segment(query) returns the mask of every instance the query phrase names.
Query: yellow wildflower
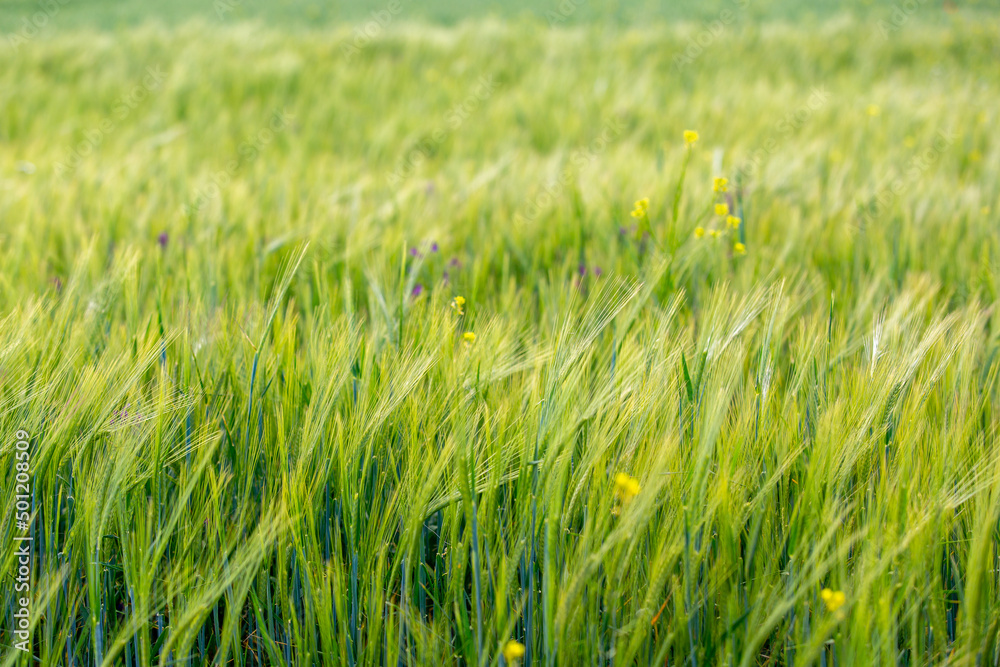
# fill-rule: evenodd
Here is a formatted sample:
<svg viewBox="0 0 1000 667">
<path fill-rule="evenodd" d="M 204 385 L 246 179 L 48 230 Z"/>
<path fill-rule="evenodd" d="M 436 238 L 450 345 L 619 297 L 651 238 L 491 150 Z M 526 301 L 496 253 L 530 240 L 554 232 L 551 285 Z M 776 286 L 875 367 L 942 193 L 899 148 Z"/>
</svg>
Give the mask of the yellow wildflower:
<svg viewBox="0 0 1000 667">
<path fill-rule="evenodd" d="M 734 252 L 737 254 L 742 255 L 746 253 L 746 248 L 744 244 L 740 242 L 736 242 L 734 246 Z"/>
<path fill-rule="evenodd" d="M 475 342 L 476 338 L 476 334 L 472 332 L 465 332 L 463 335 L 463 339 L 466 345 L 470 345 Z"/>
<path fill-rule="evenodd" d="M 519 660 L 525 655 L 525 646 L 516 640 L 509 640 L 504 646 L 502 652 L 505 660 L 509 663 Z"/>
<path fill-rule="evenodd" d="M 833 591 L 829 588 L 825 588 L 820 592 L 820 596 L 829 611 L 835 612 L 846 603 L 846 595 L 841 591 Z"/>
<path fill-rule="evenodd" d="M 722 216 L 726 216 L 729 212 L 728 204 L 724 203 L 717 203 L 714 208 L 716 215 Z"/>
<path fill-rule="evenodd" d="M 648 206 L 649 202 L 648 198 L 644 198 L 635 202 L 634 208 L 631 212 L 631 216 L 635 218 L 641 218 L 647 214 Z"/>
<path fill-rule="evenodd" d="M 683 134 L 684 140 L 687 145 L 692 145 L 699 139 L 699 135 L 697 131 L 691 130 L 685 130 Z"/>
<path fill-rule="evenodd" d="M 641 488 L 637 479 L 623 472 L 618 472 L 614 479 L 616 492 L 623 501 L 627 501 L 638 494 Z"/>
<path fill-rule="evenodd" d="M 728 179 L 723 177 L 715 177 L 713 180 L 713 191 L 718 193 L 719 192 L 727 192 Z"/>
<path fill-rule="evenodd" d="M 700 239 L 704 237 L 705 233 L 705 229 L 703 227 L 699 226 L 695 228 L 694 233 L 695 237 Z"/>
<path fill-rule="evenodd" d="M 878 116 L 880 114 L 881 110 L 879 106 L 874 104 L 870 104 L 867 108 L 867 114 L 872 117 Z"/>
<path fill-rule="evenodd" d="M 451 304 L 451 308 L 456 311 L 457 315 L 464 315 L 464 305 L 466 301 L 464 297 L 460 296 L 455 296 Z"/>
<path fill-rule="evenodd" d="M 721 237 L 721 232 L 717 230 L 713 229 L 709 232 L 713 239 L 717 239 Z"/>
<path fill-rule="evenodd" d="M 738 229 L 741 223 L 741 219 L 731 215 L 727 215 L 726 222 L 727 226 L 733 229 Z"/>
</svg>

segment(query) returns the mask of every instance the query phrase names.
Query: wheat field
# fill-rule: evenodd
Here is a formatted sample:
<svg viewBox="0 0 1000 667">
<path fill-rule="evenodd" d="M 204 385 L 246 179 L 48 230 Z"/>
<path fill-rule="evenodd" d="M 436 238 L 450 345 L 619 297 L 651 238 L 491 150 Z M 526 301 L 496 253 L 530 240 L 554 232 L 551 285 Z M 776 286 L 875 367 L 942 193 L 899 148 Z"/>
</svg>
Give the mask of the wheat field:
<svg viewBox="0 0 1000 667">
<path fill-rule="evenodd" d="M 1000 665 L 1000 135 L 1000 28 L 995 15 L 948 15 L 944 22 L 840 15 L 811 22 L 743 21 L 739 2 L 714 24 L 658 22 L 627 26 L 530 16 L 478 17 L 449 26 L 408 20 L 385 5 L 391 20 L 310 29 L 235 20 L 73 29 L 0 41 L 0 487 L 4 608 L 0 636 L 3 665 L 845 665 Z M 22 544 L 30 551 L 28 604 L 17 586 Z M 15 615 L 30 606 L 27 635 Z"/>
</svg>

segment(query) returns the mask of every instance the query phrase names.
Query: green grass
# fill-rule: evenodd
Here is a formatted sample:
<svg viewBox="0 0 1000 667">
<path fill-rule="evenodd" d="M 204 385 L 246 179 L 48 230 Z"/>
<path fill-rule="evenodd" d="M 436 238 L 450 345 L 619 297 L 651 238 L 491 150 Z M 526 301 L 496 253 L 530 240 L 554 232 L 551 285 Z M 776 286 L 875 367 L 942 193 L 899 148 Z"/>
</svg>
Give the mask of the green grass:
<svg viewBox="0 0 1000 667">
<path fill-rule="evenodd" d="M 3 664 L 500 665 L 506 641 L 524 642 L 533 665 L 995 665 L 1000 644 L 1000 357 L 1000 166 L 996 25 L 959 16 L 940 27 L 909 21 L 886 40 L 874 20 L 839 19 L 808 30 L 776 23 L 727 27 L 692 63 L 676 66 L 696 27 L 547 29 L 545 22 L 480 20 L 449 28 L 396 23 L 365 45 L 346 27 L 295 32 L 242 23 L 63 32 L 0 48 L 0 397 L 1 571 L 14 573 L 15 431 L 31 433 L 34 661 L 11 649 L 13 574 L 4 579 Z M 639 239 L 628 211 L 648 196 L 650 236 Z M 725 200 L 742 219 L 738 231 L 727 228 L 712 206 Z M 636 477 L 641 489 L 630 499 L 615 492 L 618 472 Z M 819 597 L 824 587 L 843 592 L 846 604 L 832 612 Z M 712 193 L 712 178 L 729 177 L 728 193 Z M 699 130 L 699 142 L 685 147 L 685 129 Z"/>
<path fill-rule="evenodd" d="M 768 21 L 794 21 L 808 24 L 847 14 L 871 20 L 888 19 L 898 10 L 924 24 L 947 24 L 951 18 L 940 3 L 921 0 L 822 0 L 675 0 L 667 3 L 650 0 L 483 0 L 398 0 L 398 11 L 393 13 L 393 19 L 449 24 L 491 17 L 584 25 L 596 21 L 612 25 L 645 26 L 651 22 L 682 21 L 703 23 L 718 20 L 723 10 L 733 11 L 741 24 Z M 394 5 L 393 0 L 177 0 L 161 3 L 138 0 L 0 0 L 0 30 L 15 33 L 25 29 L 25 20 L 43 33 L 55 35 L 69 28 L 94 27 L 109 30 L 125 29 L 152 21 L 173 25 L 199 20 L 216 26 L 249 19 L 292 29 L 362 23 L 377 19 Z M 967 0 L 954 6 L 960 15 L 977 20 L 995 20 L 1000 0 Z"/>
</svg>

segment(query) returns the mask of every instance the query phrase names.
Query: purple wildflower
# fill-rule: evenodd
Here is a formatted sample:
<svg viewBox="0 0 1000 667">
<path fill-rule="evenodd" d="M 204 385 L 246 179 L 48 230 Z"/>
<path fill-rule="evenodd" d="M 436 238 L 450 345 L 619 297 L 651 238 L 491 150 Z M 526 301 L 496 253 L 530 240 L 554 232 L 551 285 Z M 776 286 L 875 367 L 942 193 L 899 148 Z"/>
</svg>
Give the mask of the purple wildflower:
<svg viewBox="0 0 1000 667">
<path fill-rule="evenodd" d="M 413 298 L 417 298 L 422 294 L 423 290 L 423 286 L 418 283 L 412 288 L 411 295 Z"/>
<path fill-rule="evenodd" d="M 595 278 L 600 278 L 600 277 L 603 273 L 601 267 L 597 266 L 595 266 L 593 270 L 593 271 Z"/>
<path fill-rule="evenodd" d="M 439 247 L 437 243 L 436 242 L 432 242 L 431 247 L 431 252 L 436 253 L 439 251 Z"/>
<path fill-rule="evenodd" d="M 169 236 L 167 232 L 163 231 L 158 235 L 157 240 L 158 243 L 162 249 L 166 248 L 169 241 Z"/>
<path fill-rule="evenodd" d="M 410 256 L 415 257 L 420 257 L 422 256 L 418 249 L 416 247 L 412 247 L 409 251 Z"/>
<path fill-rule="evenodd" d="M 460 261 L 457 257 L 453 257 L 449 262 L 449 266 L 457 268 L 461 266 L 461 262 Z"/>
<path fill-rule="evenodd" d="M 578 270 L 579 274 L 581 278 L 586 276 L 587 274 L 587 269 L 585 264 L 584 263 L 580 263 Z"/>
</svg>

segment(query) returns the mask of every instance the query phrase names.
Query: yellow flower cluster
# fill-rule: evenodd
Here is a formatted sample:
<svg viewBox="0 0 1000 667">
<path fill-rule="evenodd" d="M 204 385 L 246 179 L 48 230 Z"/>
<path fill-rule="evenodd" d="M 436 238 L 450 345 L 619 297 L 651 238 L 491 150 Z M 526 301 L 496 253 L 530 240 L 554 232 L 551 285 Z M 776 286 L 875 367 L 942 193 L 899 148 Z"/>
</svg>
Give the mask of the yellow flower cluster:
<svg viewBox="0 0 1000 667">
<path fill-rule="evenodd" d="M 466 301 L 464 297 L 460 296 L 455 296 L 451 303 L 451 307 L 459 316 L 464 315 L 464 306 Z"/>
<path fill-rule="evenodd" d="M 699 135 L 697 131 L 691 130 L 684 130 L 683 137 L 686 145 L 690 146 L 694 144 L 699 139 Z"/>
<path fill-rule="evenodd" d="M 820 597 L 830 612 L 835 612 L 843 606 L 846 602 L 846 595 L 841 591 L 833 591 L 828 588 L 823 588 L 820 593 Z"/>
<path fill-rule="evenodd" d="M 731 214 L 729 204 L 725 202 L 718 202 L 713 205 L 714 215 L 725 218 L 725 229 L 707 229 L 702 226 L 697 226 L 694 230 L 694 237 L 699 240 L 707 235 L 713 239 L 719 239 L 726 235 L 729 229 L 736 231 L 740 228 L 742 222 L 741 218 Z M 713 192 L 717 194 L 728 192 L 728 179 L 722 176 L 713 178 Z M 733 252 L 736 256 L 746 254 L 746 245 L 736 239 L 732 247 Z"/>
<path fill-rule="evenodd" d="M 641 218 L 647 215 L 649 202 L 648 197 L 635 201 L 634 208 L 631 212 L 631 216 L 635 218 Z"/>
<path fill-rule="evenodd" d="M 521 643 L 515 640 L 509 640 L 504 646 L 502 651 L 505 661 L 509 664 L 519 660 L 525 655 L 526 647 Z"/>
<path fill-rule="evenodd" d="M 639 494 L 641 488 L 637 479 L 623 472 L 618 472 L 614 478 L 616 494 L 623 501 L 627 501 Z"/>
</svg>

